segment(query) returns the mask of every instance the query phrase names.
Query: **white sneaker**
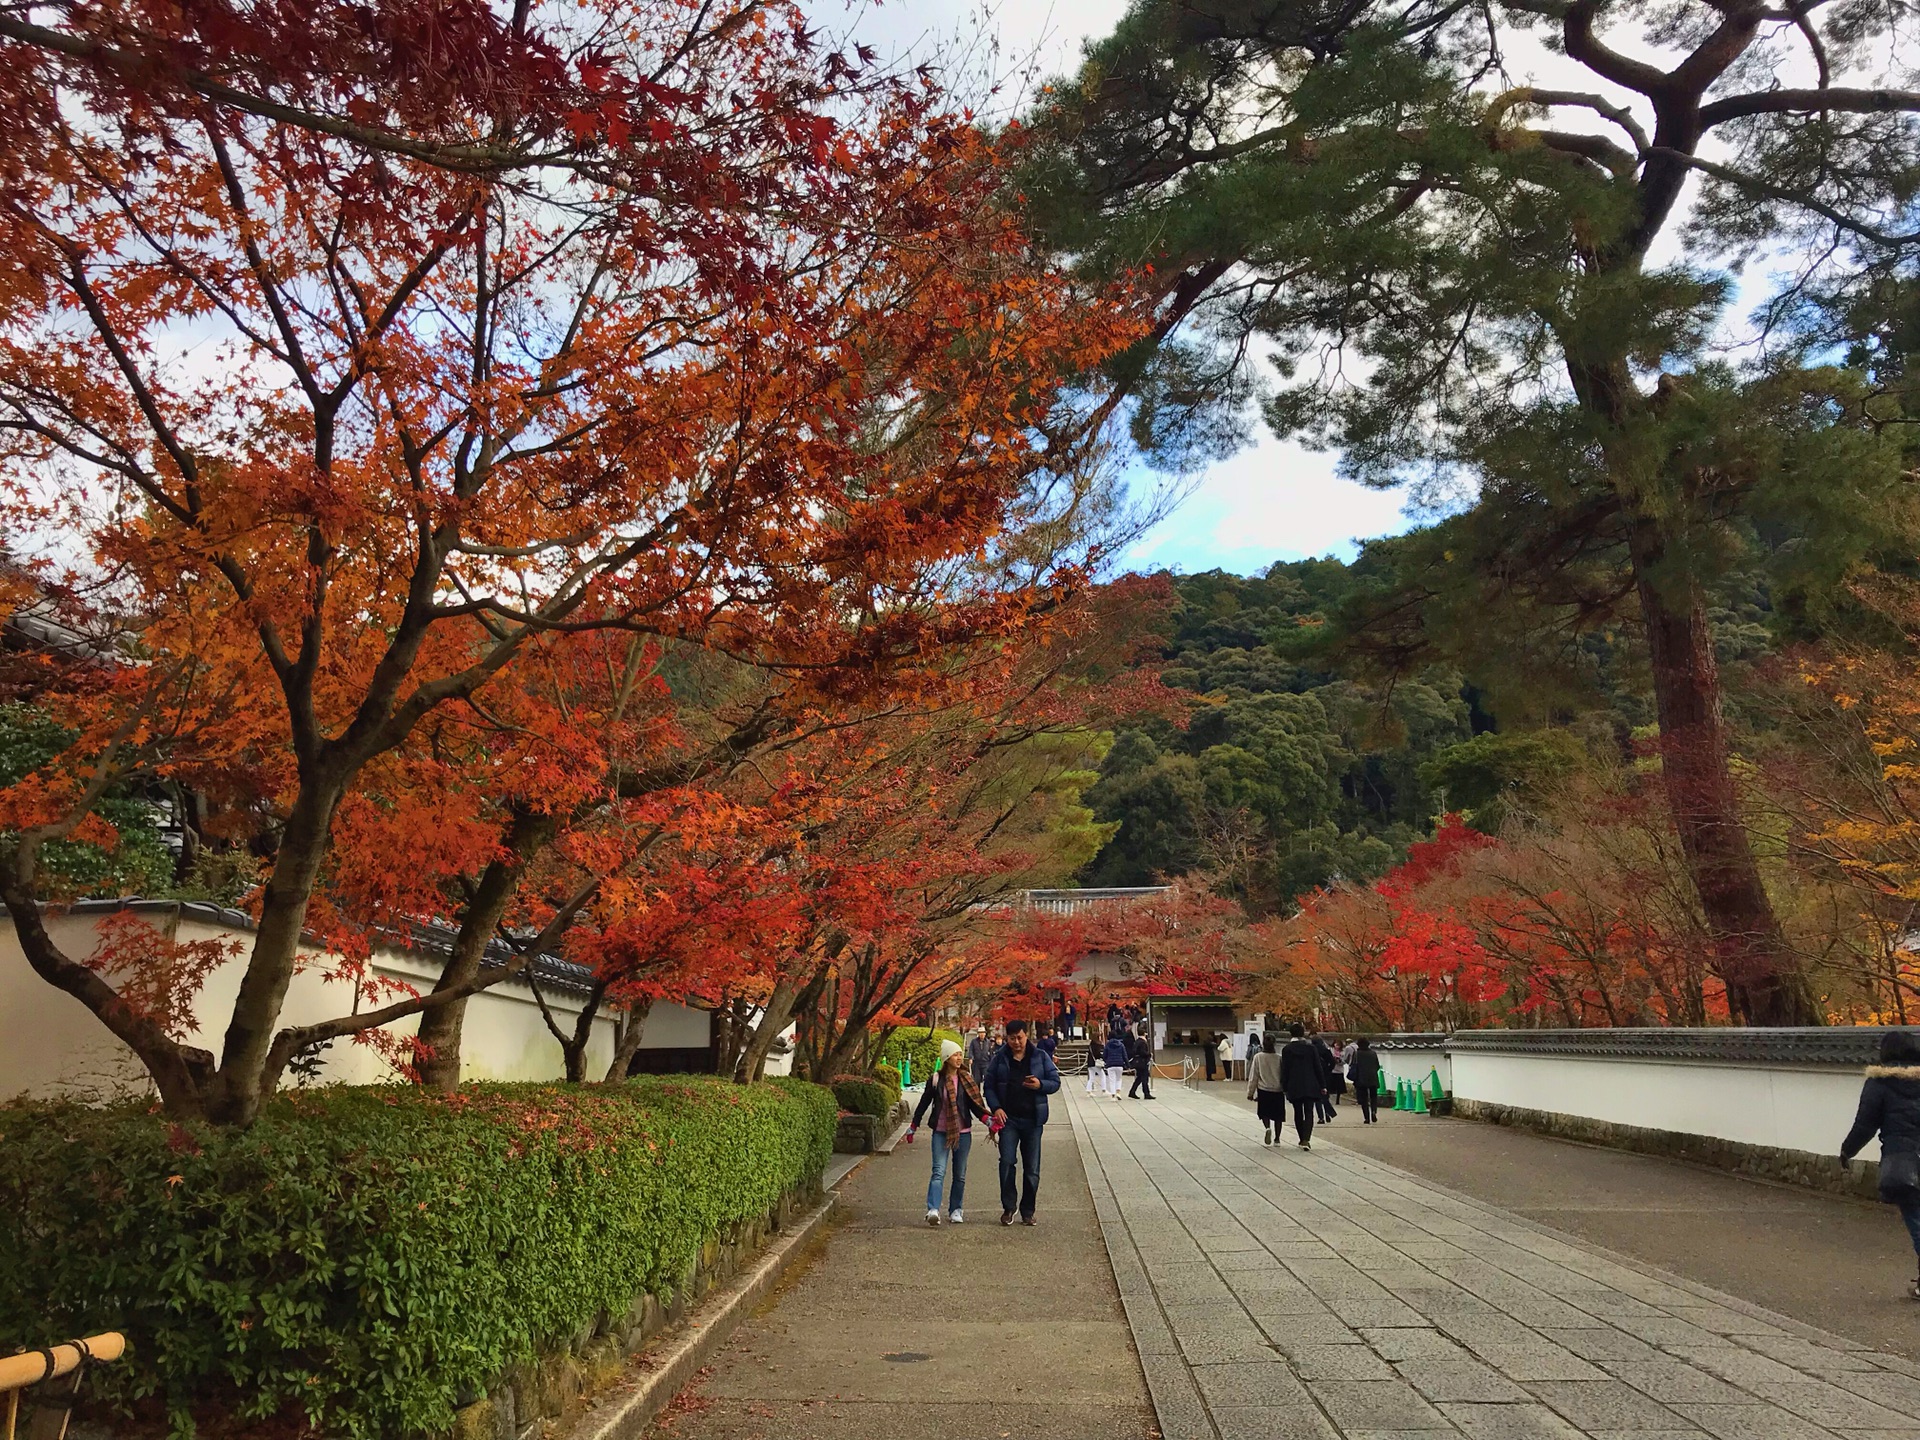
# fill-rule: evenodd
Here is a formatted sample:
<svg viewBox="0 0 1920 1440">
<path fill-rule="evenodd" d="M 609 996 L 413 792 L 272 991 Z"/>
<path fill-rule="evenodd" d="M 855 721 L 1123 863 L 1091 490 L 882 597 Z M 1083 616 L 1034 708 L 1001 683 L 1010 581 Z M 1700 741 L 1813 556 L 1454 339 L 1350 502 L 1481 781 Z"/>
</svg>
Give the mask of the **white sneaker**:
<svg viewBox="0 0 1920 1440">
<path fill-rule="evenodd" d="M 1263 1126 L 1263 1145 L 1270 1147 L 1274 1140 L 1272 1126 Z"/>
<path fill-rule="evenodd" d="M 941 1215 L 937 1208 L 929 1208 L 926 1213 L 926 1223 L 930 1226 L 938 1227 L 941 1223 Z"/>
<path fill-rule="evenodd" d="M 959 1209 L 954 1209 L 948 1216 L 948 1222 L 952 1224 L 957 1225 L 964 1223 L 964 1219 L 963 1212 Z"/>
</svg>

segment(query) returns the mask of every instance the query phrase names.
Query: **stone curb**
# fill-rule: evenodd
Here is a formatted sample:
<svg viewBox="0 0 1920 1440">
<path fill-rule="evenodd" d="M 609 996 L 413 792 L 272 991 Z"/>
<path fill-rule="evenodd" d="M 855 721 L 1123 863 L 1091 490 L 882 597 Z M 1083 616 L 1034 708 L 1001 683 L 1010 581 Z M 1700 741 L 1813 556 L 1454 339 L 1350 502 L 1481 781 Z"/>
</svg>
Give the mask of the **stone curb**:
<svg viewBox="0 0 1920 1440">
<path fill-rule="evenodd" d="M 662 1337 L 664 1344 L 637 1357 L 624 1377 L 566 1433 L 566 1440 L 641 1440 L 652 1423 L 726 1342 L 753 1307 L 771 1291 L 806 1244 L 824 1229 L 839 1197 L 830 1190 L 821 1204 L 767 1248 L 749 1273 L 696 1309 L 679 1332 Z"/>
</svg>

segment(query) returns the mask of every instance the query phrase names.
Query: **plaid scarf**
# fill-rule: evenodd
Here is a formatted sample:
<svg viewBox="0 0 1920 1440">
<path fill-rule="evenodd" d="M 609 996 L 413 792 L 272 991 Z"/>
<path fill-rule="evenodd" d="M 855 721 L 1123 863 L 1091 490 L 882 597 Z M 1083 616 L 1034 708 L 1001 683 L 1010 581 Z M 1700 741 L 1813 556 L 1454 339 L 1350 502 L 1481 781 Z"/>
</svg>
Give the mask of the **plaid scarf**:
<svg viewBox="0 0 1920 1440">
<path fill-rule="evenodd" d="M 940 1091 L 937 1120 L 939 1130 L 951 1144 L 962 1129 L 971 1128 L 964 1123 L 965 1111 L 960 1099 L 962 1090 L 978 1111 L 985 1113 L 987 1109 L 983 1098 L 971 1076 L 959 1066 L 952 1066 L 943 1071 L 939 1078 Z"/>
</svg>

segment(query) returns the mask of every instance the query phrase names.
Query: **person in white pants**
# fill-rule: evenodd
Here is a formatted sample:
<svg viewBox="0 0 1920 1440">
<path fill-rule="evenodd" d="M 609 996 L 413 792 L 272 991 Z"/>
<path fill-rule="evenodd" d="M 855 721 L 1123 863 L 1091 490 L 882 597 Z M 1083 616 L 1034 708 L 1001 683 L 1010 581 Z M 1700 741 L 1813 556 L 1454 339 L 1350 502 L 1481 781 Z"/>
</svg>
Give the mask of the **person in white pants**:
<svg viewBox="0 0 1920 1440">
<path fill-rule="evenodd" d="M 1106 1093 L 1106 1069 L 1103 1056 L 1097 1051 L 1089 1047 L 1089 1066 L 1085 1093 L 1096 1096 Z"/>
</svg>

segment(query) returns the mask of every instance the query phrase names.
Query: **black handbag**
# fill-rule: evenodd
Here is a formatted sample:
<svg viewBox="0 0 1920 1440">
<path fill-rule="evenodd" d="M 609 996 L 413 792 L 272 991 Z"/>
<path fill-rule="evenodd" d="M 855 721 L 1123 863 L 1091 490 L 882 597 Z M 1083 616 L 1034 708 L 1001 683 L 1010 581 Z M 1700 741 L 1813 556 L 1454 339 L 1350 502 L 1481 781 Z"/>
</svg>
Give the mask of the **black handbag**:
<svg viewBox="0 0 1920 1440">
<path fill-rule="evenodd" d="M 1910 1151 L 1896 1151 L 1882 1154 L 1878 1168 L 1878 1187 L 1881 1200 L 1889 1204 L 1902 1205 L 1920 1204 L 1920 1154 Z"/>
</svg>

